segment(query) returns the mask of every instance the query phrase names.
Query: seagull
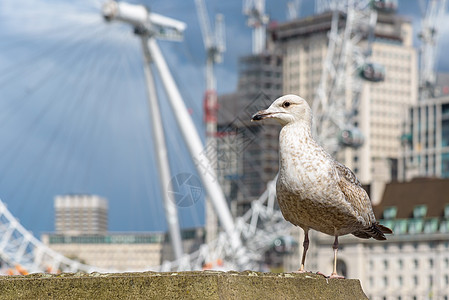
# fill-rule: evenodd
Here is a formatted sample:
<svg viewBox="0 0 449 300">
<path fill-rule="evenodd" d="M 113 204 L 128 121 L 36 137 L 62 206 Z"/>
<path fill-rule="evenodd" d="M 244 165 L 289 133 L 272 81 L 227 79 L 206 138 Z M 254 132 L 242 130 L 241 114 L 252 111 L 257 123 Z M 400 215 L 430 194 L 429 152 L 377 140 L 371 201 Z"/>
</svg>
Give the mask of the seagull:
<svg viewBox="0 0 449 300">
<path fill-rule="evenodd" d="M 276 194 L 280 209 L 285 219 L 295 225 L 301 227 L 304 231 L 303 252 L 300 269 L 296 272 L 303 273 L 309 242 L 308 232 L 312 229 L 335 237 L 333 245 L 334 254 L 333 271 L 329 278 L 345 278 L 337 274 L 336 267 L 337 263 L 338 237 L 347 234 L 352 234 L 359 238 L 367 239 L 386 240 L 385 234 L 393 234 L 392 230 L 380 224 L 376 220 L 369 197 L 352 171 L 344 165 L 333 159 L 313 138 L 311 133 L 312 111 L 306 100 L 296 95 L 285 95 L 275 100 L 268 109 L 260 111 L 252 116 L 252 121 L 258 121 L 266 119 L 274 119 L 282 125 L 279 138 L 279 172 L 276 185 Z"/>
</svg>

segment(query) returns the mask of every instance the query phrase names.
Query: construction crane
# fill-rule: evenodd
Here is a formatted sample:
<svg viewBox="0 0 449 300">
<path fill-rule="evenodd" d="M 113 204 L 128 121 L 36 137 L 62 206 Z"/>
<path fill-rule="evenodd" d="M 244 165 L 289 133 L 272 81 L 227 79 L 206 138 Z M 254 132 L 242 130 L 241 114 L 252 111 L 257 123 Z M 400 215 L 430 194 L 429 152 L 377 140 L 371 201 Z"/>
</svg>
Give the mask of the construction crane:
<svg viewBox="0 0 449 300">
<path fill-rule="evenodd" d="M 293 0 L 287 2 L 287 19 L 290 21 L 299 18 L 299 13 L 302 1 L 303 0 Z"/>
<path fill-rule="evenodd" d="M 225 37 L 224 16 L 218 13 L 215 18 L 215 29 L 213 34 L 204 0 L 195 0 L 201 30 L 207 57 L 206 60 L 206 70 L 205 74 L 206 80 L 206 89 L 204 97 L 204 119 L 206 126 L 206 144 L 210 151 L 208 151 L 209 159 L 216 171 L 216 155 L 209 152 L 215 152 L 217 148 L 217 144 L 215 139 L 217 130 L 217 115 L 218 103 L 216 89 L 216 80 L 214 70 L 214 65 L 223 61 L 223 53 L 226 49 Z M 218 230 L 217 217 L 209 201 L 206 204 L 206 240 L 209 242 L 216 238 Z"/>
<path fill-rule="evenodd" d="M 265 47 L 266 35 L 266 26 L 269 20 L 269 16 L 265 14 L 265 0 L 243 0 L 243 14 L 248 17 L 247 21 L 247 25 L 253 28 L 252 37 L 252 54 L 258 54 L 262 53 Z"/>
<path fill-rule="evenodd" d="M 424 0 L 419 1 L 423 17 L 421 23 L 421 30 L 418 35 L 418 36 L 421 41 L 420 56 L 419 101 L 434 96 L 434 90 L 436 81 L 435 68 L 435 62 L 437 57 L 438 43 L 438 39 L 439 35 L 438 28 L 441 28 L 440 23 L 441 25 L 442 18 L 446 9 L 446 0 L 432 0 L 428 2 L 427 7 Z"/>
<path fill-rule="evenodd" d="M 214 65 L 217 63 L 221 63 L 223 58 L 223 53 L 226 49 L 225 38 L 224 15 L 220 14 L 216 14 L 215 25 L 215 30 L 213 35 L 212 30 L 210 25 L 204 0 L 195 0 L 198 15 L 205 48 L 207 54 L 206 65 L 206 90 L 204 106 L 205 108 L 205 115 L 206 131 L 208 136 L 215 136 L 216 128 L 217 109 L 216 86 L 216 80 L 214 72 Z"/>
</svg>

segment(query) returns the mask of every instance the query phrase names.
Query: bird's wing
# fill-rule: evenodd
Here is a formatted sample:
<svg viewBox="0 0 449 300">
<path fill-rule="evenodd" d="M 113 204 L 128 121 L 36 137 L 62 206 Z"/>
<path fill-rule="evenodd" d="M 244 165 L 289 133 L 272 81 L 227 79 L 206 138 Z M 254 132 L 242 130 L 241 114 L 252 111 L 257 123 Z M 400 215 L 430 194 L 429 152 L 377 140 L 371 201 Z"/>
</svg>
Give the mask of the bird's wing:
<svg viewBox="0 0 449 300">
<path fill-rule="evenodd" d="M 347 181 L 350 183 L 359 187 L 362 187 L 361 183 L 359 181 L 355 175 L 349 168 L 342 164 L 337 161 L 334 161 L 339 176 L 345 178 L 343 179 Z"/>
<path fill-rule="evenodd" d="M 365 225 L 370 225 L 376 221 L 372 208 L 371 202 L 368 195 L 355 175 L 351 170 L 342 164 L 335 161 L 335 166 L 336 172 L 338 176 L 338 184 L 340 188 L 346 199 L 356 212 L 360 216 L 361 216 L 366 223 Z"/>
</svg>

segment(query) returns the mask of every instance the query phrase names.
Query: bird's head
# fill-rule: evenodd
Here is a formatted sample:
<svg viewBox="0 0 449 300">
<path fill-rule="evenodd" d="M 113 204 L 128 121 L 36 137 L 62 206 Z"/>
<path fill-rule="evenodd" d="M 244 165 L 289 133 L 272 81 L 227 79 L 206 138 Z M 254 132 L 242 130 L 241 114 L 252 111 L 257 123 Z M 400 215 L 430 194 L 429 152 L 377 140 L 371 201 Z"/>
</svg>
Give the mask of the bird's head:
<svg viewBox="0 0 449 300">
<path fill-rule="evenodd" d="M 265 110 L 260 111 L 253 115 L 251 121 L 258 121 L 270 118 L 277 120 L 282 126 L 295 122 L 311 122 L 311 111 L 310 107 L 306 101 L 302 98 L 296 95 L 284 95 L 273 102 L 270 107 Z"/>
</svg>

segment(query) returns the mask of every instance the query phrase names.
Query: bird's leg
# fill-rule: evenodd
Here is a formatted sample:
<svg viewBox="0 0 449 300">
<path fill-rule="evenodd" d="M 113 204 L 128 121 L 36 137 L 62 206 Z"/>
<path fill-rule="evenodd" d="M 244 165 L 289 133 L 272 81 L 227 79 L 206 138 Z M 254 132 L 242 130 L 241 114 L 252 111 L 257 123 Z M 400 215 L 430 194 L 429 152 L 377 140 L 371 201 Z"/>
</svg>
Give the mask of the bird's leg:
<svg viewBox="0 0 449 300">
<path fill-rule="evenodd" d="M 304 230 L 305 235 L 304 237 L 303 248 L 303 252 L 300 269 L 296 272 L 300 273 L 304 273 L 306 271 L 304 270 L 305 264 L 306 255 L 309 245 L 308 230 Z"/>
<path fill-rule="evenodd" d="M 333 246 L 334 254 L 333 271 L 329 278 L 344 278 L 344 276 L 341 276 L 337 274 L 337 261 L 338 243 L 338 235 L 336 235 L 335 238 Z"/>
</svg>

